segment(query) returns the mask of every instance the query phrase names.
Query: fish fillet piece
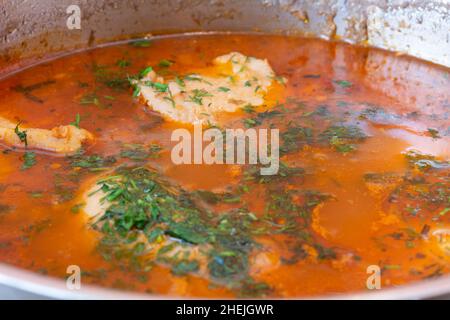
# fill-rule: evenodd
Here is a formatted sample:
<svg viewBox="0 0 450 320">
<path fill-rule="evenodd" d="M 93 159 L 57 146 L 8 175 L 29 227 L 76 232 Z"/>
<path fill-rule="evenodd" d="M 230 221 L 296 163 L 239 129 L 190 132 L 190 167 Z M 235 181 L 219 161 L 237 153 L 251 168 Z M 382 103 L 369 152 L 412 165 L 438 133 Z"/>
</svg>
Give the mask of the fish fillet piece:
<svg viewBox="0 0 450 320">
<path fill-rule="evenodd" d="M 264 97 L 276 77 L 268 61 L 247 56 L 237 52 L 234 52 L 214 58 L 212 66 L 203 70 L 201 74 L 191 74 L 186 76 L 168 80 L 156 74 L 153 70 L 149 72 L 141 79 L 135 82 L 139 90 L 139 95 L 149 107 L 171 120 L 183 123 L 194 124 L 217 124 L 217 114 L 228 112 L 233 112 L 247 105 L 259 106 L 264 104 Z"/>
<path fill-rule="evenodd" d="M 94 185 L 90 185 L 81 196 L 81 203 L 83 203 L 83 211 L 87 216 L 91 225 L 93 226 L 99 223 L 112 203 L 107 200 L 107 193 L 104 192 L 99 184 L 95 183 Z M 199 265 L 199 270 L 195 273 L 200 276 L 207 277 L 208 272 L 207 267 L 207 262 L 205 258 L 201 253 L 201 250 L 207 250 L 207 245 L 198 246 L 196 245 L 179 245 L 174 247 L 171 251 L 166 254 L 166 258 L 181 256 L 188 256 L 201 262 Z M 138 234 L 137 241 L 145 244 L 145 256 L 148 258 L 156 258 L 159 249 L 160 249 L 171 244 L 180 244 L 180 241 L 172 238 L 166 235 L 161 235 L 157 241 L 150 243 L 142 232 Z M 132 249 L 132 244 L 127 248 Z M 127 245 L 121 244 L 122 247 Z"/>
<path fill-rule="evenodd" d="M 200 227 L 201 223 L 208 223 L 204 221 L 200 222 L 200 215 L 195 218 L 191 216 L 195 210 L 205 210 L 186 199 L 183 191 L 176 186 L 163 181 L 156 177 L 152 178 L 146 176 L 146 185 L 153 186 L 153 191 L 136 182 L 130 183 L 124 175 L 117 171 L 112 175 L 98 176 L 96 180 L 87 181 L 77 202 L 84 203 L 83 211 L 88 219 L 88 223 L 94 230 L 105 230 L 116 227 L 123 228 L 122 223 L 114 224 L 119 220 L 112 220 L 108 218 L 115 216 L 120 219 L 128 214 L 135 217 L 141 213 L 153 215 L 153 209 L 147 212 L 141 211 L 133 206 L 131 211 L 122 196 L 130 199 L 130 192 L 144 191 L 141 198 L 131 200 L 135 202 L 147 203 L 157 204 L 157 214 L 166 216 L 161 219 L 153 221 L 150 229 L 139 227 L 129 227 L 129 231 L 136 237 L 133 242 L 122 241 L 111 244 L 117 248 L 133 250 L 137 242 L 142 246 L 142 256 L 157 263 L 172 266 L 172 272 L 178 273 L 173 267 L 175 261 L 182 262 L 190 261 L 196 263 L 197 267 L 193 272 L 197 276 L 222 283 L 227 280 L 225 276 L 216 279 L 209 267 L 211 261 L 209 253 L 219 250 L 224 251 L 233 246 L 233 241 L 223 241 L 215 248 L 208 235 L 212 231 Z M 262 272 L 270 267 L 274 268 L 278 265 L 259 263 L 258 270 Z M 164 193 L 163 188 L 172 196 L 170 198 L 160 197 Z M 160 230 L 155 238 L 148 238 L 157 229 Z M 189 206 L 189 211 L 184 207 L 174 206 L 170 203 L 178 203 L 182 206 Z M 185 217 L 189 222 L 183 223 Z M 211 223 L 210 228 L 217 227 Z M 111 188 L 107 186 L 121 186 Z M 163 253 L 159 252 L 164 248 Z M 265 261 L 262 257 L 260 261 Z"/>
<path fill-rule="evenodd" d="M 89 132 L 87 130 L 78 128 L 72 125 L 65 125 L 56 127 L 50 130 L 46 129 L 20 127 L 20 131 L 24 131 L 26 134 L 27 147 L 34 149 L 39 149 L 53 152 L 61 154 L 70 154 L 76 152 L 82 145 L 84 141 L 93 139 L 93 135 Z M 17 124 L 0 116 L 0 141 L 8 145 L 16 147 L 25 147 L 24 141 L 21 140 L 15 131 Z"/>
</svg>

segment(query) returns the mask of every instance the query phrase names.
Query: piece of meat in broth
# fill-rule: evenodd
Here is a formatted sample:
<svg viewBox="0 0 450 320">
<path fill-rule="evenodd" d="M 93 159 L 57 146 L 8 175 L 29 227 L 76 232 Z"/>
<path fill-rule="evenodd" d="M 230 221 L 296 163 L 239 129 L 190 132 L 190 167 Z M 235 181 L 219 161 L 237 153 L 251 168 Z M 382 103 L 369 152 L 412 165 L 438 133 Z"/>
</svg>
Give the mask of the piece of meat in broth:
<svg viewBox="0 0 450 320">
<path fill-rule="evenodd" d="M 188 272 L 222 284 L 226 276 L 215 277 L 211 268 L 211 254 L 219 251 L 229 255 L 231 251 L 236 245 L 242 245 L 240 250 L 247 250 L 249 243 L 242 244 L 242 239 L 235 243 L 228 238 L 222 240 L 218 246 L 215 237 L 205 236 L 206 234 L 211 235 L 211 228 L 224 228 L 209 221 L 207 230 L 199 226 L 207 221 L 200 219 L 196 212 L 202 215 L 207 211 L 199 212 L 205 208 L 193 198 L 188 200 L 183 190 L 178 187 L 157 178 L 151 184 L 150 177 L 148 183 L 153 186 L 152 193 L 144 193 L 143 197 L 148 199 L 139 198 L 132 201 L 144 203 L 150 199 L 159 205 L 157 211 L 161 216 L 150 224 L 150 228 L 135 225 L 126 227 L 136 240 L 129 242 L 126 237 L 112 243 L 116 248 L 132 250 L 137 242 L 143 247 L 141 256 L 146 261 L 150 260 L 160 264 L 173 266 L 174 261 L 196 263 L 196 269 Z M 120 222 L 116 225 L 117 219 L 112 222 L 111 217 L 121 218 L 128 214 L 135 217 L 144 212 L 132 206 L 132 211 L 124 203 L 124 198 L 132 199 L 129 192 L 142 187 L 128 182 L 127 178 L 118 171 L 112 175 L 98 176 L 95 180 L 87 181 L 80 198 L 76 199 L 76 203 L 83 203 L 83 211 L 86 215 L 89 225 L 96 230 L 106 230 L 125 227 Z M 276 269 L 279 265 L 279 256 L 275 251 L 274 242 L 258 240 L 258 251 L 249 251 L 249 260 L 256 265 L 248 269 L 249 274 L 262 273 Z M 172 200 L 168 200 L 160 187 L 167 191 L 171 196 Z M 170 205 L 179 202 L 182 206 L 188 204 L 189 209 Z M 219 258 L 214 258 L 220 266 L 224 264 Z M 155 230 L 159 230 L 156 237 L 150 236 Z M 152 209 L 144 213 L 148 216 L 153 214 Z M 105 184 L 111 186 L 121 186 L 117 188 L 105 187 Z M 165 253 L 160 254 L 161 248 Z M 238 253 L 231 253 L 231 257 Z M 261 251 L 266 254 L 257 254 Z M 178 272 L 172 268 L 172 272 Z M 238 237 L 235 233 L 234 237 Z"/>
<path fill-rule="evenodd" d="M 207 277 L 208 271 L 206 257 L 200 251 L 209 249 L 207 244 L 197 245 L 186 244 L 167 235 L 161 235 L 156 241 L 150 242 L 144 232 L 140 231 L 137 236 L 136 241 L 145 244 L 144 254 L 146 258 L 154 259 L 157 257 L 159 249 L 172 244 L 176 244 L 171 251 L 165 254 L 166 259 L 174 258 L 180 256 L 188 257 L 199 262 L 199 267 L 196 273 L 199 276 Z M 95 229 L 100 229 L 104 221 L 102 220 L 112 204 L 108 199 L 108 194 L 102 188 L 102 177 L 96 177 L 96 179 L 88 182 L 78 202 L 83 203 L 83 211 L 86 215 L 89 221 L 89 225 Z M 134 243 L 127 243 L 125 242 L 117 245 L 132 250 Z M 159 262 L 164 264 L 164 260 Z"/>
<path fill-rule="evenodd" d="M 275 74 L 267 60 L 246 56 L 237 52 L 233 52 L 213 59 L 213 66 L 204 70 L 203 74 L 192 74 L 182 77 L 169 80 L 157 75 L 153 70 L 149 72 L 141 79 L 134 83 L 138 87 L 140 96 L 147 105 L 167 118 L 174 121 L 191 124 L 217 124 L 217 114 L 228 112 L 234 112 L 247 105 L 260 106 L 264 104 L 264 97 L 269 90 L 275 78 Z"/>
<path fill-rule="evenodd" d="M 81 147 L 83 142 L 89 140 L 93 140 L 93 135 L 86 130 L 78 128 L 72 125 L 59 126 L 50 130 L 37 128 L 26 128 L 20 127 L 20 131 L 27 135 L 21 139 L 18 134 L 18 125 L 7 119 L 0 117 L 0 141 L 10 146 L 19 147 L 25 146 L 25 141 L 27 147 L 33 149 L 38 149 L 63 154 L 71 154 L 77 151 Z"/>
</svg>

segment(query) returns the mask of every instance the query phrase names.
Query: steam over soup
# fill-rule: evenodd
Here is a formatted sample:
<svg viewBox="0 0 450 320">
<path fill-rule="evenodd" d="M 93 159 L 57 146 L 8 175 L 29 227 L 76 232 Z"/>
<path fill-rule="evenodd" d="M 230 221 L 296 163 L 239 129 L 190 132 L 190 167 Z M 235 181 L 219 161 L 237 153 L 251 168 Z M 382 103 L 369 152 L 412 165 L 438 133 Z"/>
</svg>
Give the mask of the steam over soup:
<svg viewBox="0 0 450 320">
<path fill-rule="evenodd" d="M 442 276 L 450 271 L 450 120 L 449 69 L 373 49 L 298 37 L 263 35 L 230 35 L 218 34 L 163 37 L 108 46 L 45 62 L 0 80 L 0 261 L 63 279 L 70 264 L 81 267 L 83 283 L 157 294 L 204 297 L 293 297 L 367 290 L 368 267 L 375 265 L 382 269 L 381 286 L 386 287 Z M 261 175 L 261 163 L 239 162 L 176 164 L 170 156 L 176 144 L 171 135 L 178 128 L 194 135 L 195 125 L 225 135 L 228 129 L 241 129 L 245 133 L 278 130 L 279 146 L 267 156 L 280 156 L 277 174 Z M 274 146 L 270 139 L 264 146 Z"/>
</svg>

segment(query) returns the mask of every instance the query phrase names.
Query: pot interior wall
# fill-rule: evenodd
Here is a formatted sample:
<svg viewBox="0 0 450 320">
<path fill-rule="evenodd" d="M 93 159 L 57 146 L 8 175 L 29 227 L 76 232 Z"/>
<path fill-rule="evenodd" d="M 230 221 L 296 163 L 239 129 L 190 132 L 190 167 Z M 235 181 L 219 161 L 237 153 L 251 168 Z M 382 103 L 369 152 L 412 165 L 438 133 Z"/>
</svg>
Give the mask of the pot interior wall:
<svg viewBox="0 0 450 320">
<path fill-rule="evenodd" d="M 92 1 L 82 0 L 77 3 L 80 9 L 81 29 L 68 29 L 67 22 L 73 13 L 69 7 L 74 4 L 72 0 L 45 0 L 39 1 L 11 0 L 5 2 L 0 10 L 0 66 L 4 73 L 28 63 L 33 58 L 94 46 L 110 41 L 154 34 L 193 31 L 250 31 L 298 34 L 365 44 L 390 50 L 404 52 L 443 65 L 450 66 L 450 4 L 440 0 L 431 1 L 341 0 L 312 1 L 304 0 L 138 0 L 123 1 L 107 0 Z"/>
</svg>

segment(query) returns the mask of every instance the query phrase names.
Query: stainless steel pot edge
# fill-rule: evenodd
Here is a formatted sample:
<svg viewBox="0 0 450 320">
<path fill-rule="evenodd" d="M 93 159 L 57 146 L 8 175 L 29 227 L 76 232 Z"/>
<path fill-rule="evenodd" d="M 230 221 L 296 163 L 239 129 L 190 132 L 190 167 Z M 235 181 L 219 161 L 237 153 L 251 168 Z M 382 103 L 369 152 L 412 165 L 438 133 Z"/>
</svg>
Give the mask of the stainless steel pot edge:
<svg viewBox="0 0 450 320">
<path fill-rule="evenodd" d="M 28 271 L 9 266 L 4 264 L 0 264 L 0 285 L 21 291 L 22 296 L 31 299 L 53 298 L 58 299 L 72 299 L 76 300 L 80 299 L 95 300 L 101 299 L 110 300 L 133 300 L 137 299 L 142 300 L 169 300 L 186 299 L 186 297 L 163 295 L 142 294 L 133 292 L 102 288 L 97 286 L 89 285 L 82 285 L 80 290 L 69 290 L 66 286 L 66 281 L 62 279 L 53 278 L 41 275 Z M 305 299 L 360 300 L 403 299 L 422 299 L 432 297 L 443 297 L 448 293 L 450 286 L 450 275 L 434 279 L 426 280 L 396 287 L 390 287 L 383 289 L 371 291 L 364 291 L 315 296 L 295 297 L 295 299 Z M 206 299 L 203 297 L 198 297 L 194 299 Z M 8 298 L 16 298 L 12 296 Z"/>
<path fill-rule="evenodd" d="M 169 33 L 189 31 L 255 31 L 277 33 L 298 34 L 355 43 L 362 43 L 371 46 L 411 55 L 419 58 L 450 67 L 450 2 L 446 0 L 322 0 L 318 1 L 300 0 L 143 0 L 118 1 L 114 0 L 79 1 L 82 22 L 80 30 L 69 30 L 66 24 L 68 16 L 66 9 L 73 4 L 73 0 L 41 0 L 26 4 L 19 0 L 5 0 L 0 9 L 0 60 L 14 62 L 52 52 L 61 52 L 88 47 L 113 40 L 125 39 L 132 35 L 142 35 L 148 33 Z"/>
</svg>

